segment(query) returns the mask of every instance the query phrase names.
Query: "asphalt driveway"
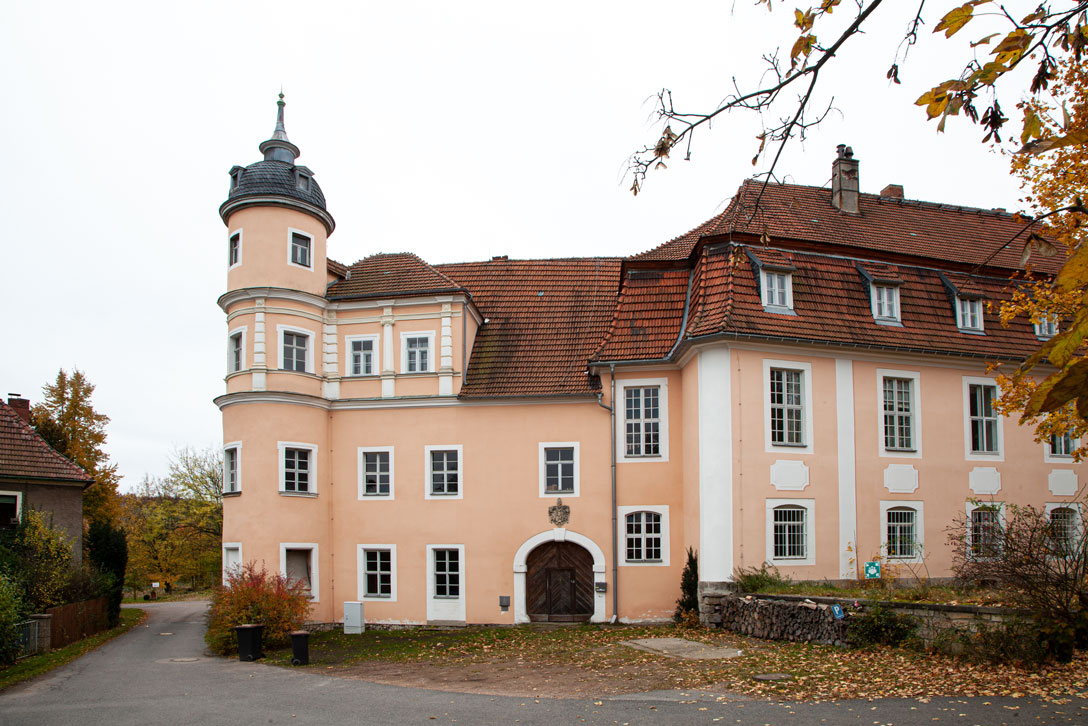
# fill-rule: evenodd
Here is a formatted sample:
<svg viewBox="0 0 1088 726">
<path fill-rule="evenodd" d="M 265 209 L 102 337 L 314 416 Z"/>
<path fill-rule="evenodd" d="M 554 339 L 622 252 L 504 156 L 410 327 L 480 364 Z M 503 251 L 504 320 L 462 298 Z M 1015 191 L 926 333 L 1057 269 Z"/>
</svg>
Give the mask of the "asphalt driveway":
<svg viewBox="0 0 1088 726">
<path fill-rule="evenodd" d="M 929 703 L 907 700 L 806 704 L 735 701 L 723 703 L 697 692 L 640 694 L 591 700 L 511 698 L 404 688 L 205 656 L 202 637 L 204 602 L 150 604 L 148 623 L 56 671 L 0 693 L 0 725 L 58 726 L 176 724 L 407 724 L 417 723 L 504 724 L 694 724 L 866 724 L 973 724 L 1088 723 L 1088 703 L 1078 701 L 1057 705 L 1022 699 L 935 699 Z"/>
</svg>

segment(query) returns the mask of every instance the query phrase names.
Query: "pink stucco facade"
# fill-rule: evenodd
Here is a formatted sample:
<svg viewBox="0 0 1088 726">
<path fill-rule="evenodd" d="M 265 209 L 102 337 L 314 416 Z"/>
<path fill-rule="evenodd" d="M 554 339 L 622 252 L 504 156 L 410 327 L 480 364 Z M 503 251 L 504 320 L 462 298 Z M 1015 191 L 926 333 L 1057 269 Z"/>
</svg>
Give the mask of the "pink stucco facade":
<svg viewBox="0 0 1088 726">
<path fill-rule="evenodd" d="M 222 410 L 225 453 L 224 567 L 251 561 L 308 581 L 316 621 L 341 621 L 346 602 L 363 602 L 368 622 L 515 623 L 537 618 L 542 608 L 569 606 L 585 619 L 638 621 L 668 618 L 674 609 L 687 547 L 699 551 L 701 582 L 727 582 L 739 568 L 770 562 L 796 580 L 858 578 L 860 563 L 878 556 L 889 566 L 946 577 L 951 559 L 944 533 L 955 517 L 969 516 L 973 500 L 1057 507 L 1072 503 L 1088 469 L 1033 439 L 1033 432 L 999 416 L 972 421 L 972 396 L 987 396 L 993 383 L 982 359 L 951 351 L 799 339 L 779 331 L 774 336 L 692 332 L 697 266 L 680 277 L 672 337 L 659 354 L 603 355 L 635 322 L 620 324 L 634 260 L 597 299 L 619 299 L 608 340 L 574 372 L 582 391 L 541 393 L 528 376 L 524 394 L 479 395 L 481 380 L 503 376 L 495 361 L 508 360 L 512 375 L 525 375 L 520 358 L 501 358 L 512 334 L 497 331 L 506 308 L 459 276 L 466 268 L 397 258 L 396 264 L 457 285 L 438 290 L 434 281 L 397 291 L 359 277 L 374 266 L 344 268 L 327 261 L 328 220 L 284 192 L 223 208 L 230 244 L 242 243 L 227 272 L 227 290 L 219 301 L 227 317 L 228 356 Z M 793 261 L 796 309 L 758 309 L 774 326 L 804 314 L 804 267 Z M 292 235 L 301 232 L 309 241 L 302 265 L 292 262 Z M 886 429 L 888 400 L 900 402 L 897 434 Z M 743 272 L 747 263 L 738 246 L 730 263 Z M 931 335 L 963 336 L 955 327 Z M 517 304 L 535 304 L 543 289 Z"/>
</svg>

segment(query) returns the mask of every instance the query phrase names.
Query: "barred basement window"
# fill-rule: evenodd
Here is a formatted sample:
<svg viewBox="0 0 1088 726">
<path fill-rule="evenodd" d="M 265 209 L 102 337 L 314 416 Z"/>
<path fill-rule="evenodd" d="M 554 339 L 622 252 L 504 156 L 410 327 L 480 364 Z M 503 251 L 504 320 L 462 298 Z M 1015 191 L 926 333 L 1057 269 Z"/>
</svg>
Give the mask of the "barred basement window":
<svg viewBox="0 0 1088 726">
<path fill-rule="evenodd" d="M 392 597 L 392 566 L 391 552 L 387 550 L 364 550 L 364 596 L 369 597 Z"/>
<path fill-rule="evenodd" d="M 661 515 L 655 512 L 634 512 L 626 516 L 626 562 L 653 562 L 662 560 Z"/>
<path fill-rule="evenodd" d="M 1075 549 L 1078 532 L 1077 511 L 1070 507 L 1058 507 L 1050 510 L 1049 529 L 1049 537 L 1052 549 L 1056 555 L 1064 555 L 1072 553 Z"/>
<path fill-rule="evenodd" d="M 458 598 L 460 594 L 460 574 L 459 551 L 455 549 L 434 549 L 434 592 L 436 598 Z"/>
<path fill-rule="evenodd" d="M 803 429 L 803 400 L 802 371 L 772 368 L 770 372 L 770 401 L 771 443 L 775 445 L 794 446 L 805 446 L 805 433 Z"/>
<path fill-rule="evenodd" d="M 888 509 L 887 514 L 887 557 L 892 558 L 911 558 L 916 556 L 918 547 L 917 538 L 917 512 L 910 507 Z"/>
<path fill-rule="evenodd" d="M 773 514 L 773 559 L 803 559 L 807 557 L 807 510 L 803 507 L 791 505 L 775 507 Z"/>
<path fill-rule="evenodd" d="M 626 456 L 660 456 L 659 438 L 660 430 L 659 407 L 660 389 L 656 386 L 641 388 L 625 388 Z"/>
<path fill-rule="evenodd" d="M 973 557 L 977 558 L 996 557 L 1000 552 L 1000 528 L 999 511 L 993 507 L 985 506 L 976 508 L 971 511 L 970 525 L 969 554 Z"/>
</svg>

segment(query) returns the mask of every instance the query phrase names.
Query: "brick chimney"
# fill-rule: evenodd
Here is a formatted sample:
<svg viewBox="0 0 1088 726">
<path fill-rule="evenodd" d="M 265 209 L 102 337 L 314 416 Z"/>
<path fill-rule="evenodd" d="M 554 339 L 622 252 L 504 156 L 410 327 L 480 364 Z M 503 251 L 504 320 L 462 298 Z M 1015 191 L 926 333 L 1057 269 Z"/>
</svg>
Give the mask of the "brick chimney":
<svg viewBox="0 0 1088 726">
<path fill-rule="evenodd" d="M 859 161 L 854 159 L 852 149 L 840 143 L 837 147 L 837 158 L 833 161 L 832 180 L 832 206 L 844 213 L 859 214 Z"/>
<path fill-rule="evenodd" d="M 23 421 L 29 425 L 30 421 L 30 404 L 29 400 L 23 398 L 17 393 L 9 393 L 7 403 L 19 416 Z"/>
<path fill-rule="evenodd" d="M 904 189 L 902 185 L 894 184 L 890 184 L 880 191 L 880 197 L 903 199 L 904 197 Z"/>
</svg>

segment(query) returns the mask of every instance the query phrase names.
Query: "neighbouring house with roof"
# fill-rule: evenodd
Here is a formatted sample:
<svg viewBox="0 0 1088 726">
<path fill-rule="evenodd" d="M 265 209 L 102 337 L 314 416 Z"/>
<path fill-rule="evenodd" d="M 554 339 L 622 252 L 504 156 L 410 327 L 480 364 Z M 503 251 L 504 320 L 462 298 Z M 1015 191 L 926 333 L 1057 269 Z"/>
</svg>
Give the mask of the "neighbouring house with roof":
<svg viewBox="0 0 1088 726">
<path fill-rule="evenodd" d="M 30 509 L 50 513 L 53 527 L 63 530 L 70 539 L 75 563 L 81 562 L 83 526 L 82 499 L 83 490 L 93 483 L 93 479 L 80 467 L 60 454 L 41 438 L 30 424 L 30 401 L 10 393 L 7 403 L 0 402 L 0 530 L 16 528 L 24 511 Z"/>
<path fill-rule="evenodd" d="M 526 622 L 532 620 L 651 620 L 672 615 L 688 546 L 698 550 L 701 583 L 728 582 L 738 568 L 770 563 L 794 579 L 855 579 L 867 559 L 948 575 L 951 558 L 944 531 L 957 514 L 969 523 L 971 547 L 984 548 L 1007 503 L 1032 503 L 1050 510 L 1057 532 L 1072 532 L 1085 468 L 1072 462 L 1069 439 L 1035 443 L 1032 431 L 996 414 L 987 361 L 1020 359 L 1054 332 L 1054 321 L 1001 325 L 986 304 L 1008 294 L 1016 251 L 994 252 L 1022 226 L 1008 213 L 905 199 L 900 186 L 861 194 L 858 162 L 844 146 L 834 160 L 832 189 L 746 181 L 723 213 L 672 241 L 631 257 L 487 261 L 432 265 L 410 253 L 376 254 L 347 266 L 328 259 L 327 241 L 335 226 L 312 171 L 295 163 L 300 151 L 286 138 L 282 100 L 275 134 L 259 146 L 265 159 L 230 171 L 230 194 L 219 210 L 228 231 L 227 291 L 218 300 L 227 317 L 227 391 L 217 399 L 224 429 L 224 568 L 254 561 L 307 583 L 316 620 L 341 620 L 346 602 L 363 601 L 367 620 L 394 623 Z"/>
</svg>

